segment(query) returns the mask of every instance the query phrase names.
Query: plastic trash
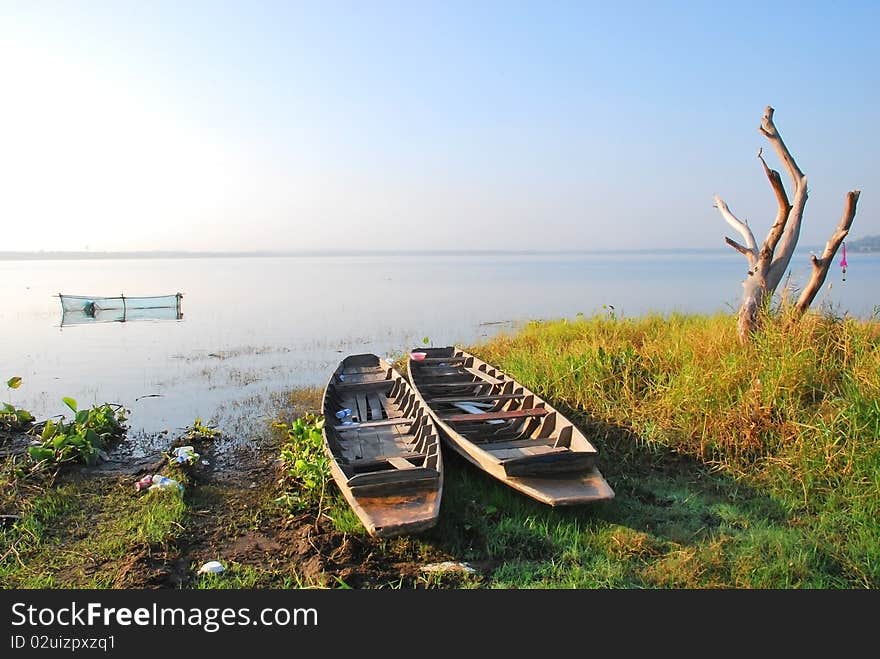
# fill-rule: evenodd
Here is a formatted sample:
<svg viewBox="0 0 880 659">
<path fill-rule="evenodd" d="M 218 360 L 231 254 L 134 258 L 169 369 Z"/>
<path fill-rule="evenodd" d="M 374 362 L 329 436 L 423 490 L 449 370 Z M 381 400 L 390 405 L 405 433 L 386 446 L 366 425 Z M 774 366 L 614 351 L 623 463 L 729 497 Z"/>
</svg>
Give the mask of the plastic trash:
<svg viewBox="0 0 880 659">
<path fill-rule="evenodd" d="M 183 493 L 183 485 L 173 479 L 163 476 L 158 477 L 158 481 L 154 475 L 153 483 L 149 489 L 152 490 L 162 490 L 174 488 L 176 487 L 181 494 Z"/>
<path fill-rule="evenodd" d="M 341 425 L 351 425 L 354 423 L 352 419 L 352 410 L 349 408 L 345 408 L 340 410 L 335 413 L 336 418 L 340 420 Z"/>
<path fill-rule="evenodd" d="M 182 447 L 178 447 L 173 453 L 172 460 L 180 464 L 186 463 L 187 464 L 193 464 L 198 460 L 199 454 L 195 453 L 193 446 L 184 446 Z"/>
<path fill-rule="evenodd" d="M 410 356 L 413 361 L 422 361 L 427 357 L 427 353 L 419 351 L 411 352 Z"/>
<path fill-rule="evenodd" d="M 145 476 L 138 481 L 135 486 L 138 491 L 145 489 L 149 491 L 169 489 L 176 488 L 182 495 L 184 486 L 175 480 L 160 474 L 155 474 L 150 476 Z"/>
<path fill-rule="evenodd" d="M 479 413 L 486 410 L 492 409 L 495 405 L 494 403 L 485 403 L 466 401 L 460 401 L 453 403 L 453 405 L 465 411 L 473 413 Z"/>
<path fill-rule="evenodd" d="M 151 490 L 162 489 L 170 489 L 176 487 L 182 494 L 183 490 L 183 486 L 177 481 L 168 477 L 159 475 L 153 475 L 153 483 L 149 489 Z"/>
<path fill-rule="evenodd" d="M 473 574 L 477 572 L 476 568 L 470 564 L 465 562 L 458 562 L 446 561 L 444 562 L 431 564 L 423 566 L 419 569 L 424 572 L 463 572 L 469 574 Z"/>
<path fill-rule="evenodd" d="M 485 410 L 494 406 L 491 404 L 472 402 L 457 402 L 452 404 L 465 412 L 473 414 L 477 414 L 485 412 Z M 486 423 L 494 425 L 503 424 L 503 420 L 496 419 L 487 421 Z"/>
<path fill-rule="evenodd" d="M 214 560 L 215 561 L 209 561 L 205 563 L 198 569 L 197 574 L 216 574 L 225 571 L 225 567 L 218 561 Z"/>
<path fill-rule="evenodd" d="M 138 491 L 148 488 L 152 485 L 152 481 L 153 475 L 148 475 L 143 477 L 138 481 L 136 483 L 134 488 Z"/>
</svg>

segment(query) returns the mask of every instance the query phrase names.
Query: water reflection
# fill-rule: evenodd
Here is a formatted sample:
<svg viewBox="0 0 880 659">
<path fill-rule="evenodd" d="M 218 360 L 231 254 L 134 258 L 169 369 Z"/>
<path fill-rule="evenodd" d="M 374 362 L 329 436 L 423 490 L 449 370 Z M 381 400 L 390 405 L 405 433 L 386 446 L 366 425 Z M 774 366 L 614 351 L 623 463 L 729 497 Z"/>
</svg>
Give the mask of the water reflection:
<svg viewBox="0 0 880 659">
<path fill-rule="evenodd" d="M 91 314 L 84 310 L 76 311 L 63 311 L 60 323 L 61 327 L 72 325 L 95 323 L 136 321 L 143 320 L 183 320 L 183 314 L 178 308 L 158 308 L 154 309 L 118 309 L 96 310 Z"/>
</svg>

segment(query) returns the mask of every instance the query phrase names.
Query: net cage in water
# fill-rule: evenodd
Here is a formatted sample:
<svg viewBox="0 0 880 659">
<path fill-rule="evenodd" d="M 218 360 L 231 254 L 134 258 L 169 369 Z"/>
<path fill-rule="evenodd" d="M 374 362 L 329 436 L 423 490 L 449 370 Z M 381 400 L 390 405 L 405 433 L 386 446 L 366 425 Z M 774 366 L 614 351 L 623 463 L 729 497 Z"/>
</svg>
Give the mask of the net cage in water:
<svg viewBox="0 0 880 659">
<path fill-rule="evenodd" d="M 181 300 L 184 294 L 178 293 L 159 296 L 84 296 L 59 294 L 64 317 L 63 324 L 69 324 L 75 322 L 85 322 L 98 320 L 119 321 L 142 319 L 181 319 Z"/>
</svg>

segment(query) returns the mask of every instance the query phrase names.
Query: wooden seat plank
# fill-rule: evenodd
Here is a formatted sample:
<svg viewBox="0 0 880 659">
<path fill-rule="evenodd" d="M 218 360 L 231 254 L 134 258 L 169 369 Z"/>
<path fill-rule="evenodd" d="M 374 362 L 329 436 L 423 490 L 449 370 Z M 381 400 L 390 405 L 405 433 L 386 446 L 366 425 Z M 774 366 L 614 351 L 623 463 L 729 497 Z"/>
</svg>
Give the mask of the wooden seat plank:
<svg viewBox="0 0 880 659">
<path fill-rule="evenodd" d="M 392 419 L 385 419 L 374 421 L 368 421 L 360 423 L 355 422 L 351 424 L 333 426 L 333 429 L 339 432 L 343 432 L 351 430 L 367 429 L 387 426 L 404 425 L 415 423 L 415 418 L 406 418 L 400 417 Z"/>
<path fill-rule="evenodd" d="M 507 380 L 496 378 L 490 375 L 484 371 L 470 367 L 466 367 L 464 370 L 470 373 L 480 379 L 487 382 L 500 385 L 504 384 Z"/>
<path fill-rule="evenodd" d="M 433 367 L 428 366 L 420 370 L 420 377 L 435 377 L 440 378 L 456 376 L 462 376 L 469 374 L 473 376 L 479 381 L 491 384 L 499 385 L 504 384 L 505 380 L 502 380 L 489 375 L 483 371 L 469 367 L 464 367 L 444 372 L 432 372 Z"/>
<path fill-rule="evenodd" d="M 402 470 L 398 469 L 363 473 L 359 473 L 349 478 L 347 482 L 350 487 L 360 485 L 401 482 L 409 480 L 416 480 L 428 478 L 437 478 L 440 473 L 433 469 L 417 467 L 417 468 Z"/>
<path fill-rule="evenodd" d="M 468 397 L 464 397 L 460 395 L 452 396 L 444 396 L 432 398 L 427 400 L 428 403 L 440 403 L 473 402 L 500 400 L 512 400 L 524 398 L 530 394 L 519 393 L 521 394 L 494 394 L 477 395 Z"/>
<path fill-rule="evenodd" d="M 394 381 L 385 379 L 387 380 L 379 380 L 364 382 L 342 382 L 334 383 L 333 387 L 337 392 L 356 391 L 383 390 L 392 388 Z"/>
<path fill-rule="evenodd" d="M 496 457 L 504 461 L 517 460 L 523 460 L 533 456 L 547 456 L 554 453 L 554 455 L 570 451 L 565 448 L 555 448 L 551 446 L 543 445 L 544 446 L 525 447 L 501 449 L 492 452 Z"/>
<path fill-rule="evenodd" d="M 479 422 L 493 420 L 510 419 L 541 416 L 548 414 L 548 409 L 541 407 L 536 408 L 515 410 L 508 410 L 475 414 L 460 414 L 441 416 L 440 419 L 449 422 Z"/>
<path fill-rule="evenodd" d="M 356 374 L 347 373 L 339 375 L 345 377 L 337 382 L 347 384 L 363 384 L 388 381 L 388 379 L 381 374 Z"/>
<path fill-rule="evenodd" d="M 387 466 L 392 458 L 400 458 L 407 461 L 410 465 L 414 461 L 418 461 L 427 457 L 427 453 L 411 452 L 391 456 L 385 455 L 378 455 L 370 459 L 348 459 L 345 464 L 356 472 L 372 470 L 377 467 Z"/>
<path fill-rule="evenodd" d="M 407 459 L 401 456 L 394 456 L 386 458 L 388 463 L 389 463 L 398 469 L 413 469 L 417 467 L 415 465 Z"/>
<path fill-rule="evenodd" d="M 553 446 L 555 442 L 552 438 L 544 439 L 525 438 L 506 441 L 488 441 L 476 443 L 481 449 L 488 451 L 493 451 L 520 448 L 524 448 L 540 446 Z"/>
<path fill-rule="evenodd" d="M 490 383 L 470 380 L 463 380 L 459 382 L 448 382 L 428 383 L 420 384 L 420 389 L 431 388 L 438 389 L 462 387 L 480 386 L 487 387 L 495 386 Z"/>
<path fill-rule="evenodd" d="M 455 357 L 427 357 L 420 360 L 412 360 L 414 363 L 419 364 L 462 363 L 464 362 L 469 358 L 461 356 Z"/>
<path fill-rule="evenodd" d="M 385 376 L 386 370 L 377 365 L 357 366 L 349 365 L 344 369 L 344 374 L 347 376 L 354 374 L 365 375 L 370 374 L 374 375 Z"/>
</svg>

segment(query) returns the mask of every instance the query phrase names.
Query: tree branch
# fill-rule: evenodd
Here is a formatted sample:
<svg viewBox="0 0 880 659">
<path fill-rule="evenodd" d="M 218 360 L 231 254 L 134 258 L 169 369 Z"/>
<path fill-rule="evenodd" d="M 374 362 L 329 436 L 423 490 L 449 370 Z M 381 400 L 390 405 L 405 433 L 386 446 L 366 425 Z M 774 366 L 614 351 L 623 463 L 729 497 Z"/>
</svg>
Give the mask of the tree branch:
<svg viewBox="0 0 880 659">
<path fill-rule="evenodd" d="M 821 257 L 811 256 L 813 270 L 810 280 L 802 292 L 796 304 L 796 308 L 799 313 L 803 313 L 808 309 L 825 280 L 829 268 L 840 245 L 848 234 L 855 216 L 858 199 L 860 194 L 859 189 L 847 193 L 844 212 L 840 222 L 834 233 L 827 243 Z"/>
<path fill-rule="evenodd" d="M 736 218 L 725 203 L 718 195 L 714 195 L 715 207 L 718 208 L 722 216 L 728 224 L 736 230 L 743 238 L 745 242 L 745 246 L 744 251 L 734 247 L 743 254 L 748 258 L 750 266 L 754 267 L 758 254 L 757 245 L 753 234 L 747 223 Z"/>
<path fill-rule="evenodd" d="M 780 221 L 782 215 L 786 217 L 791 208 L 786 191 L 782 182 L 779 172 L 770 168 L 764 159 L 762 153 L 762 149 L 759 148 L 758 157 L 762 164 L 765 172 L 770 182 L 776 196 L 779 209 L 776 222 Z"/>
<path fill-rule="evenodd" d="M 765 172 L 777 198 L 778 210 L 775 221 L 762 245 L 759 256 L 760 260 L 768 264 L 772 258 L 778 243 L 783 234 L 791 207 L 779 173 L 768 166 L 762 155 L 762 149 L 759 149 L 758 158 L 761 162 Z M 770 290 L 776 289 L 774 285 Z"/>
<path fill-rule="evenodd" d="M 751 251 L 746 247 L 734 240 L 728 237 L 725 237 L 725 242 L 737 251 L 744 255 L 749 259 L 753 256 Z"/>
<path fill-rule="evenodd" d="M 759 130 L 771 143 L 779 158 L 786 166 L 796 188 L 799 186 L 804 175 L 796 163 L 781 137 L 773 121 L 774 110 L 771 106 L 767 106 L 765 110 Z"/>
</svg>

